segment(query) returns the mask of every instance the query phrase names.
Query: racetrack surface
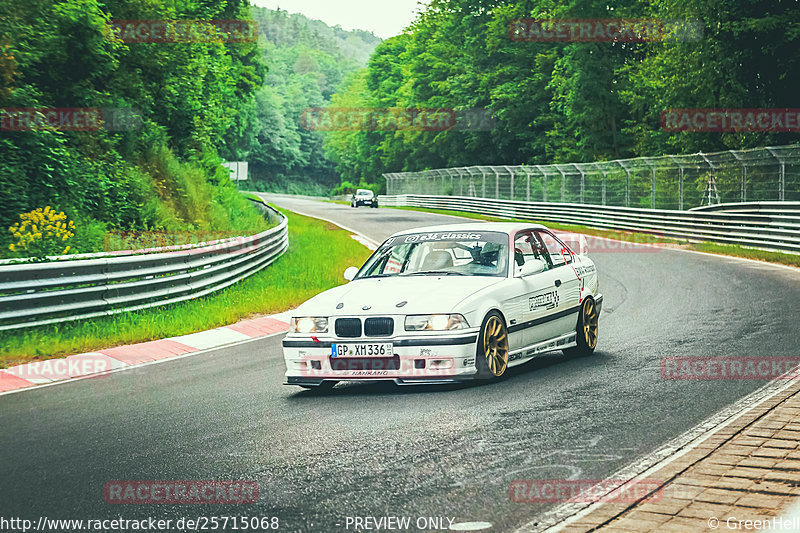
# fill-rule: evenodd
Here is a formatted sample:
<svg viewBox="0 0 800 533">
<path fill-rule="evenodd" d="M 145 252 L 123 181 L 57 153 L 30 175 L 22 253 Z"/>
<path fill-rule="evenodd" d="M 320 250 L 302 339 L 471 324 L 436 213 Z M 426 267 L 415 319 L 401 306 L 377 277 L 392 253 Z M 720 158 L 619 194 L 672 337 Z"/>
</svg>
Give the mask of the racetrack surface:
<svg viewBox="0 0 800 533">
<path fill-rule="evenodd" d="M 282 531 L 345 532 L 346 516 L 399 516 L 455 518 L 455 522 L 488 521 L 494 531 L 511 531 L 557 504 L 520 504 L 509 501 L 509 482 L 518 479 L 603 479 L 763 385 L 763 381 L 671 381 L 660 378 L 659 359 L 670 356 L 798 356 L 797 326 L 800 279 L 796 271 L 731 259 L 663 249 L 656 252 L 595 254 L 604 301 L 598 351 L 590 358 L 570 358 L 554 353 L 512 370 L 507 379 L 488 385 L 405 387 L 376 383 L 340 385 L 327 395 L 284 386 L 280 334 L 183 359 L 85 380 L 0 397 L 0 515 L 28 518 L 195 517 L 202 515 L 279 516 Z M 103 484 L 110 480 L 191 480 L 195 479 L 256 480 L 261 492 L 259 504 L 239 506 L 108 505 L 103 498 Z M 360 208 L 300 199 L 270 198 L 274 203 L 337 221 L 379 242 L 394 231 L 458 219 L 418 212 Z"/>
</svg>

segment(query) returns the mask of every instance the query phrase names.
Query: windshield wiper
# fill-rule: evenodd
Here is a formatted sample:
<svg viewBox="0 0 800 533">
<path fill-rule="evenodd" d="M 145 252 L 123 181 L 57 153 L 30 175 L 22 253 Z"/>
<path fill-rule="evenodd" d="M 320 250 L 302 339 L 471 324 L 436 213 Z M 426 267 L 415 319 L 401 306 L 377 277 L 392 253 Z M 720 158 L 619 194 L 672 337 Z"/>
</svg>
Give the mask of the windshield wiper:
<svg viewBox="0 0 800 533">
<path fill-rule="evenodd" d="M 418 272 L 414 272 L 406 275 L 412 276 L 415 275 L 462 275 L 460 276 L 467 275 L 461 272 L 451 271 L 422 271 Z"/>
</svg>

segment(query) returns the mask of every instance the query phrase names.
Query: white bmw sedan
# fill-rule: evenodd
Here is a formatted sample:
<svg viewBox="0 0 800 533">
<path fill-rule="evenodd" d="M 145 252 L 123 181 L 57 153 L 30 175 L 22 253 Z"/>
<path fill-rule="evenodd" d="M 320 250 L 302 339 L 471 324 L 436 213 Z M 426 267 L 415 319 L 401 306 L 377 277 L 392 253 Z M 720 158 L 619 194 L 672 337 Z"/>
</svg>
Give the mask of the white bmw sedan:
<svg viewBox="0 0 800 533">
<path fill-rule="evenodd" d="M 399 384 L 452 382 L 473 379 L 498 379 L 510 368 L 547 351 L 557 350 L 582 355 L 592 354 L 598 341 L 598 320 L 602 305 L 596 268 L 589 256 L 578 254 L 545 226 L 513 223 L 473 223 L 421 228 L 397 233 L 386 240 L 360 269 L 349 267 L 344 276 L 351 282 L 319 294 L 296 309 L 283 342 L 287 384 L 309 388 L 330 387 L 343 380 L 393 380 Z"/>
</svg>

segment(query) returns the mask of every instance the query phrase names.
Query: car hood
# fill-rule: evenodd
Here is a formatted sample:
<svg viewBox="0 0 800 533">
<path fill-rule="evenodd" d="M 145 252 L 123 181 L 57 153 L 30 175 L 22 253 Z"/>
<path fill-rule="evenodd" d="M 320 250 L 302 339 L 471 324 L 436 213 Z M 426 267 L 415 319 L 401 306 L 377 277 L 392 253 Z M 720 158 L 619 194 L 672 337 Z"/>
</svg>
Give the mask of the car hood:
<svg viewBox="0 0 800 533">
<path fill-rule="evenodd" d="M 500 277 L 466 276 L 434 276 L 419 276 L 363 279 L 354 281 L 319 294 L 300 306 L 294 314 L 296 316 L 334 316 L 368 314 L 421 314 L 458 312 L 454 306 L 474 293 L 504 280 Z M 402 302 L 407 302 L 402 307 L 396 305 Z"/>
</svg>

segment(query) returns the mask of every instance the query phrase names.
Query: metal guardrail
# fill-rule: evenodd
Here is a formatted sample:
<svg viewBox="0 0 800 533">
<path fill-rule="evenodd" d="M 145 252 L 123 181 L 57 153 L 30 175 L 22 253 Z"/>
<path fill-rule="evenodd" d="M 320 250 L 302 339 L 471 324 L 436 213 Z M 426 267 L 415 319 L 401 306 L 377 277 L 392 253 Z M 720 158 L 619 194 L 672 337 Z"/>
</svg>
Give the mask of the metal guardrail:
<svg viewBox="0 0 800 533">
<path fill-rule="evenodd" d="M 800 202 L 756 202 L 740 204 L 723 204 L 689 211 L 659 210 L 578 204 L 563 204 L 449 196 L 417 195 L 408 195 L 381 196 L 383 206 L 406 206 L 463 211 L 499 217 L 584 225 L 598 228 L 657 234 L 661 236 L 726 244 L 734 244 L 770 250 L 800 252 Z"/>
<path fill-rule="evenodd" d="M 288 219 L 265 205 L 259 209 L 266 209 L 281 218 L 278 225 L 257 235 L 223 240 L 200 247 L 171 247 L 166 252 L 141 254 L 93 254 L 93 258 L 37 263 L 20 263 L 0 265 L 0 331 L 115 314 L 193 299 L 222 289 L 260 270 L 278 258 L 288 248 Z"/>
</svg>

